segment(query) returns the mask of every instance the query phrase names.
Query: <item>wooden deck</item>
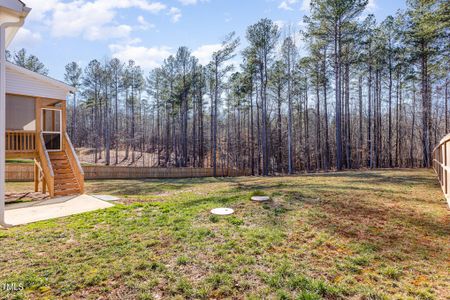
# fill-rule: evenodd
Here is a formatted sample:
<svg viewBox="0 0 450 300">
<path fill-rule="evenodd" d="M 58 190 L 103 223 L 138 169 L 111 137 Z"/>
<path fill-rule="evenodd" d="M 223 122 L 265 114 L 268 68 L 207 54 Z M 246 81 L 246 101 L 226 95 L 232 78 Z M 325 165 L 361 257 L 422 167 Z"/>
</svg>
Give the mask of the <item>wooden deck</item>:
<svg viewBox="0 0 450 300">
<path fill-rule="evenodd" d="M 79 162 L 69 138 L 65 132 L 62 137 L 62 147 L 61 151 L 55 152 L 49 152 L 46 148 L 42 133 L 35 131 L 22 131 L 18 130 L 14 131 L 10 130 L 6 132 L 5 140 L 6 156 L 7 159 L 31 159 L 35 162 L 33 166 L 29 165 L 28 168 L 31 168 L 31 173 L 27 177 L 31 177 L 34 182 L 34 188 L 35 192 L 41 191 L 43 194 L 47 193 L 52 197 L 56 196 L 80 194 L 84 193 L 84 173 Z"/>
<path fill-rule="evenodd" d="M 7 159 L 14 158 L 28 158 L 32 159 L 37 157 L 36 140 L 36 131 L 15 131 L 7 130 L 6 133 L 5 143 L 6 157 Z"/>
</svg>

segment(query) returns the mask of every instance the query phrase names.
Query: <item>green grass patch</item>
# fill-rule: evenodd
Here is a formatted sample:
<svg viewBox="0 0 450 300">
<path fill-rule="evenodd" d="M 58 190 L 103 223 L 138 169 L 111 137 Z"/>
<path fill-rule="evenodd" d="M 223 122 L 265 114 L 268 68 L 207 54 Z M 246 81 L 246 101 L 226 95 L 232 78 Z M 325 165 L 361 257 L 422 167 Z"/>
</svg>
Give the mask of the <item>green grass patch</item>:
<svg viewBox="0 0 450 300">
<path fill-rule="evenodd" d="M 81 298 L 113 298 L 118 295 L 130 299 L 356 299 L 449 299 L 447 246 L 450 234 L 447 207 L 433 173 L 428 170 L 386 170 L 371 172 L 348 172 L 272 178 L 217 178 L 150 180 L 103 180 L 86 182 L 87 193 L 103 193 L 117 195 L 125 199 L 109 209 L 21 226 L 0 232 L 0 284 L 11 283 L 21 284 L 24 289 L 13 293 L 0 289 L 0 299 Z M 211 208 L 232 207 L 236 212 L 229 216 L 210 215 Z M 272 201 L 264 204 L 249 201 L 249 195 L 272 195 Z M 7 189 L 18 191 L 29 188 L 29 184 L 7 183 Z"/>
</svg>

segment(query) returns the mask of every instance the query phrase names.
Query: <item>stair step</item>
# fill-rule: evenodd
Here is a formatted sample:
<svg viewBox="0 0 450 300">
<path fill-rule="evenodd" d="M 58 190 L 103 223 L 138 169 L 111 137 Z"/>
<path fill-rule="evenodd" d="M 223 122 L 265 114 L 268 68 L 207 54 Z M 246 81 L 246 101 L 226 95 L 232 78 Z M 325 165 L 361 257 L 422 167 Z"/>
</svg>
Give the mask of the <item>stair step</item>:
<svg viewBox="0 0 450 300">
<path fill-rule="evenodd" d="M 59 155 L 54 155 L 48 157 L 51 159 L 67 159 L 67 156 L 64 154 L 57 154 Z"/>
<path fill-rule="evenodd" d="M 71 165 L 70 167 L 70 164 L 66 163 L 62 164 L 52 164 L 53 169 L 70 169 Z"/>
<path fill-rule="evenodd" d="M 79 187 L 77 183 L 72 183 L 68 184 L 55 184 L 55 191 L 62 191 L 75 189 L 79 189 Z"/>
<path fill-rule="evenodd" d="M 55 184 L 63 184 L 74 183 L 78 184 L 77 180 L 73 177 L 67 178 L 59 178 L 55 177 Z"/>
<path fill-rule="evenodd" d="M 63 151 L 48 151 L 49 155 L 65 155 L 65 152 Z"/>
<path fill-rule="evenodd" d="M 57 161 L 52 161 L 52 166 L 70 166 L 70 163 L 66 160 L 61 160 Z"/>
<path fill-rule="evenodd" d="M 72 174 L 72 170 L 69 168 L 70 169 L 63 168 L 65 169 L 54 169 L 54 173 L 57 174 Z"/>
<path fill-rule="evenodd" d="M 55 182 L 56 180 L 67 179 L 71 179 L 75 180 L 75 175 L 74 177 L 73 173 L 55 173 Z"/>
<path fill-rule="evenodd" d="M 67 160 L 67 156 L 63 155 L 58 155 L 56 156 L 49 156 L 50 160 L 53 161 Z"/>
<path fill-rule="evenodd" d="M 68 159 L 66 158 L 50 158 L 51 163 L 61 163 L 68 162 Z"/>
<path fill-rule="evenodd" d="M 59 170 L 71 170 L 70 166 L 66 165 L 68 166 L 62 166 L 58 165 L 57 167 L 56 165 L 54 169 Z"/>
<path fill-rule="evenodd" d="M 77 185 L 78 187 L 78 182 L 76 180 L 72 179 L 69 180 L 65 179 L 63 180 L 55 180 L 55 186 L 57 185 L 62 186 L 73 185 Z"/>
<path fill-rule="evenodd" d="M 59 156 L 66 156 L 66 153 L 64 152 L 48 152 L 48 153 L 50 157 Z"/>
<path fill-rule="evenodd" d="M 80 194 L 80 190 L 78 188 L 76 189 L 67 189 L 55 191 L 55 195 L 60 196 L 64 196 Z"/>
<path fill-rule="evenodd" d="M 70 172 L 72 171 L 70 167 L 53 167 L 53 171 L 54 169 L 55 173 L 58 173 L 58 171 L 70 171 Z"/>
<path fill-rule="evenodd" d="M 50 161 L 51 159 L 51 163 L 59 164 L 68 163 L 69 163 L 68 159 L 67 158 L 61 159 L 55 159 L 51 158 Z"/>
</svg>

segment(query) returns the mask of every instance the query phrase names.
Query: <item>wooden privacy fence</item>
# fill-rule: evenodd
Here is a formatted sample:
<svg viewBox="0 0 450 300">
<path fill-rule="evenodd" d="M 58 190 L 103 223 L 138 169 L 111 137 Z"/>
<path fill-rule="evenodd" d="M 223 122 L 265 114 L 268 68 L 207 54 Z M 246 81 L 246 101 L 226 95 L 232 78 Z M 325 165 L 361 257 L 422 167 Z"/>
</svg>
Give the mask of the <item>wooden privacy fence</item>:
<svg viewBox="0 0 450 300">
<path fill-rule="evenodd" d="M 438 176 L 441 186 L 450 207 L 450 134 L 449 134 L 443 138 L 433 152 L 433 167 Z"/>
<path fill-rule="evenodd" d="M 84 179 L 129 179 L 158 178 L 184 178 L 207 177 L 213 177 L 213 168 L 164 168 L 142 167 L 103 166 L 83 166 L 84 174 Z M 23 164 L 6 164 L 6 181 L 33 181 L 33 165 Z M 251 175 L 251 171 L 249 170 L 225 169 L 217 168 L 217 177 L 231 177 Z"/>
</svg>

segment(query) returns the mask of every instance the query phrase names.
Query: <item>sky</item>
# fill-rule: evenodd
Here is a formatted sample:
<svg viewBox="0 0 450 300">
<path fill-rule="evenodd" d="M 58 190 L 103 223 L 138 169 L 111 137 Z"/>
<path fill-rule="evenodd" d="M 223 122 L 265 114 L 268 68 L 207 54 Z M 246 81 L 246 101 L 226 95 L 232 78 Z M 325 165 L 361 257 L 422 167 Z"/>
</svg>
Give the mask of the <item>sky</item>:
<svg viewBox="0 0 450 300">
<path fill-rule="evenodd" d="M 83 68 L 94 58 L 101 60 L 116 57 L 124 61 L 132 59 L 147 72 L 160 65 L 164 59 L 175 52 L 179 46 L 187 46 L 202 64 L 206 64 L 213 52 L 220 48 L 220 42 L 228 33 L 235 31 L 241 38 L 241 49 L 245 48 L 245 32 L 247 27 L 266 17 L 275 21 L 285 32 L 288 27 L 295 32 L 301 28 L 303 16 L 309 13 L 309 0 L 23 0 L 32 10 L 27 18 L 24 26 L 18 33 L 9 50 L 14 51 L 24 48 L 30 53 L 38 56 L 50 71 L 49 75 L 60 80 L 64 79 L 64 68 L 67 63 L 74 61 L 80 64 Z M 405 7 L 405 0 L 370 0 L 364 14 L 373 13 L 379 21 Z"/>
</svg>

